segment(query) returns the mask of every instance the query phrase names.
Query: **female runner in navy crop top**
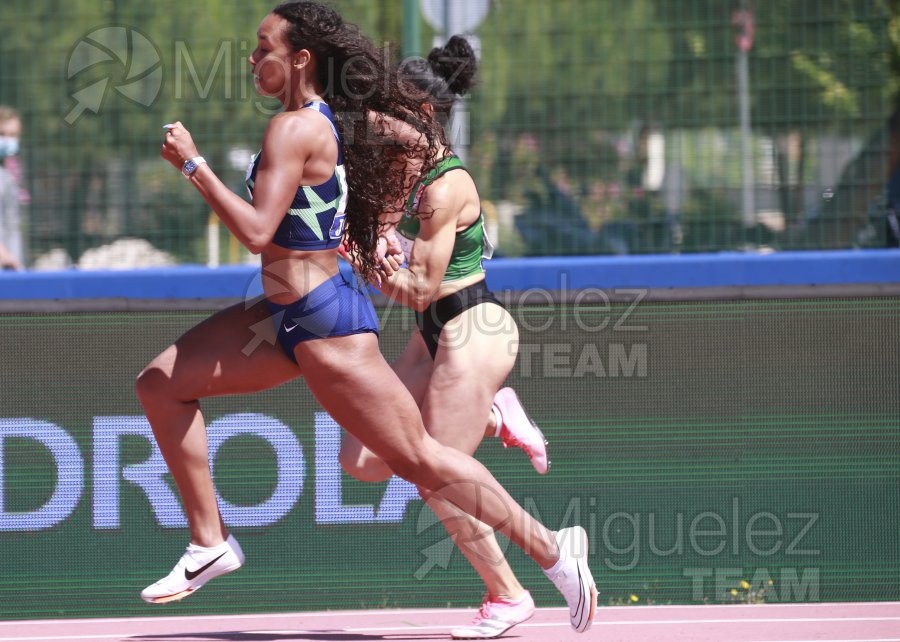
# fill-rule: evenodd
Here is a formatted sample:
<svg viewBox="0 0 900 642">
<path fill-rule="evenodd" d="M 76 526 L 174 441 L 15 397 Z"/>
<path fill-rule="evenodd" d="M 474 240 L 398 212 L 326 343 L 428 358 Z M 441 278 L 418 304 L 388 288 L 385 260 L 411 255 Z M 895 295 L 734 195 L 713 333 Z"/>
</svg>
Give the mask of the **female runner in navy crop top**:
<svg viewBox="0 0 900 642">
<path fill-rule="evenodd" d="M 240 568 L 245 556 L 220 515 L 209 465 L 206 430 L 199 399 L 264 390 L 301 376 L 324 409 L 346 430 L 383 459 L 396 474 L 454 504 L 504 533 L 548 573 L 569 604 L 575 628 L 588 626 L 586 540 L 583 529 L 548 530 L 521 508 L 480 463 L 456 450 L 442 446 L 426 433 L 417 404 L 386 362 L 379 349 L 371 305 L 363 290 L 339 277 L 336 248 L 342 212 L 341 156 L 346 164 L 350 190 L 345 219 L 351 245 L 362 257 L 364 273 L 372 271 L 382 202 L 400 202 L 409 186 L 377 161 L 382 156 L 364 136 L 344 137 L 343 151 L 336 134 L 373 110 L 420 123 L 424 131 L 427 117 L 401 87 L 376 48 L 355 27 L 344 22 L 334 10 L 318 2 L 300 1 L 280 3 L 258 26 L 256 47 L 249 57 L 258 92 L 278 99 L 285 108 L 268 122 L 257 163 L 251 172 L 252 202 L 248 202 L 230 190 L 201 158 L 188 130 L 178 121 L 166 132 L 161 156 L 181 171 L 242 244 L 262 257 L 262 282 L 266 300 L 232 305 L 192 328 L 148 364 L 137 378 L 136 390 L 161 451 L 181 495 L 191 533 L 190 545 L 169 574 L 143 590 L 142 599 L 153 604 L 182 599 L 212 579 Z M 277 324 L 280 346 L 253 340 L 266 321 Z M 338 127 L 315 105 L 326 101 L 326 90 Z M 433 144 L 417 151 L 434 159 Z"/>
</svg>

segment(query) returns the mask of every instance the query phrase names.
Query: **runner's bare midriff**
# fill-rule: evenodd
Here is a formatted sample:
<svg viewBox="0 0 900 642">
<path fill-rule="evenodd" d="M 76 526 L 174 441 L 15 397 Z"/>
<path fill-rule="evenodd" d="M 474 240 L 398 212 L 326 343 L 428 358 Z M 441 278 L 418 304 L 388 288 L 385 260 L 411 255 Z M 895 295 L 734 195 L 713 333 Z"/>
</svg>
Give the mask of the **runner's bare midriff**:
<svg viewBox="0 0 900 642">
<path fill-rule="evenodd" d="M 283 305 L 291 303 L 306 295 L 338 272 L 337 250 L 298 251 L 280 247 L 272 244 L 262 254 L 262 283 L 264 292 L 267 298 L 274 303 Z"/>
</svg>

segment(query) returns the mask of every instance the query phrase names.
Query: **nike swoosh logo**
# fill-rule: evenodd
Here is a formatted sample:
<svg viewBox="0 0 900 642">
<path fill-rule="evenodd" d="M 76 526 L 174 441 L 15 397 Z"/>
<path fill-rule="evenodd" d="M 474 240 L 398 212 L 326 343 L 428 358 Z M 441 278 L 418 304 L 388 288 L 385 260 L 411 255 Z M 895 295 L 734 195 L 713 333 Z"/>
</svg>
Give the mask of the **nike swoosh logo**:
<svg viewBox="0 0 900 642">
<path fill-rule="evenodd" d="M 290 327 L 288 327 L 285 323 L 284 328 L 284 329 L 286 333 L 290 333 L 291 332 L 297 328 L 299 324 L 296 324 Z"/>
<path fill-rule="evenodd" d="M 223 553 L 214 559 L 203 566 L 193 571 L 191 571 L 185 568 L 185 578 L 188 580 L 192 580 L 209 568 L 217 561 L 228 552 Z"/>
</svg>

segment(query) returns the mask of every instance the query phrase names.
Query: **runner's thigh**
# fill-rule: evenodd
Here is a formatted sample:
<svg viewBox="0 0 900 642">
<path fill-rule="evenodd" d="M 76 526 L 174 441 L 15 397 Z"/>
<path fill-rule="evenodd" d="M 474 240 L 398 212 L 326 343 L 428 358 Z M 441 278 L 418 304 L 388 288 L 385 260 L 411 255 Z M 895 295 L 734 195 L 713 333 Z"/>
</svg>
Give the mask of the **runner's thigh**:
<svg viewBox="0 0 900 642">
<path fill-rule="evenodd" d="M 268 389 L 299 376 L 301 370 L 277 345 L 269 311 L 263 299 L 250 302 L 241 302 L 218 312 L 187 331 L 145 368 L 145 374 L 153 372 L 169 379 L 168 383 L 178 398 L 185 401 L 214 396 L 247 393 Z"/>
<path fill-rule="evenodd" d="M 422 405 L 422 414 L 427 430 L 439 442 L 470 454 L 474 452 L 483 439 L 493 397 L 508 376 L 514 364 L 518 338 L 518 331 L 510 314 L 501 307 L 491 303 L 484 303 L 467 310 L 452 320 L 445 326 L 436 356 L 429 387 Z"/>
</svg>

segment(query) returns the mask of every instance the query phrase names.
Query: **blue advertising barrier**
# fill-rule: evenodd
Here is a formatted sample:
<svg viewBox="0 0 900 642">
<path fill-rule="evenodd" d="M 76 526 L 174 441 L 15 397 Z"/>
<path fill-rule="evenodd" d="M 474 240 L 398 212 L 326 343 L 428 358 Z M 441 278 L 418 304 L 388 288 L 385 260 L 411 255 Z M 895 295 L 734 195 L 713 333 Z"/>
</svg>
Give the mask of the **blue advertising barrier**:
<svg viewBox="0 0 900 642">
<path fill-rule="evenodd" d="M 506 258 L 494 259 L 488 263 L 488 284 L 497 292 L 536 289 L 562 291 L 589 288 L 613 289 L 624 288 L 680 288 L 900 284 L 900 250 L 852 250 L 847 251 L 819 251 L 758 254 L 748 253 Z M 241 265 L 210 268 L 200 266 L 104 271 L 0 272 L 0 299 L 28 300 L 33 299 L 124 298 L 155 299 L 240 298 L 261 294 L 259 267 Z"/>
</svg>

